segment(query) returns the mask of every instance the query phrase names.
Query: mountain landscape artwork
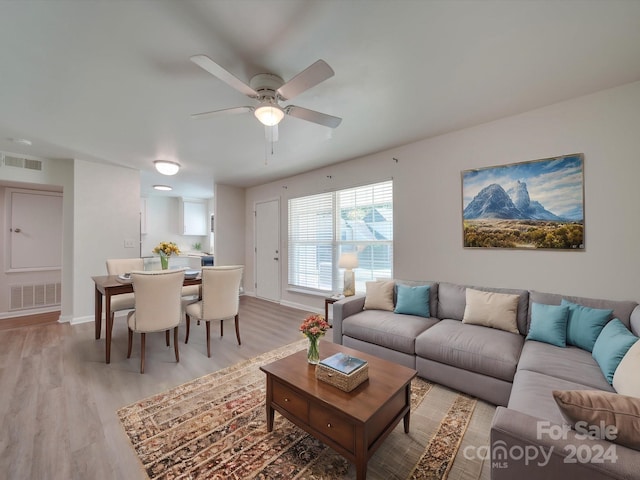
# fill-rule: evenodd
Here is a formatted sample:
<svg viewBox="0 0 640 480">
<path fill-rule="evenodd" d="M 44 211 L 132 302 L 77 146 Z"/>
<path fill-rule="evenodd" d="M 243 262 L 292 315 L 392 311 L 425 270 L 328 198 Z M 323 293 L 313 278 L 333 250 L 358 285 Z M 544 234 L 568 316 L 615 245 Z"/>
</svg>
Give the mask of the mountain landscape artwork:
<svg viewBox="0 0 640 480">
<path fill-rule="evenodd" d="M 462 171 L 463 219 L 464 247 L 477 248 L 503 248 L 584 250 L 584 211 L 583 154 L 573 154 L 564 156 L 472 170 Z"/>
</svg>

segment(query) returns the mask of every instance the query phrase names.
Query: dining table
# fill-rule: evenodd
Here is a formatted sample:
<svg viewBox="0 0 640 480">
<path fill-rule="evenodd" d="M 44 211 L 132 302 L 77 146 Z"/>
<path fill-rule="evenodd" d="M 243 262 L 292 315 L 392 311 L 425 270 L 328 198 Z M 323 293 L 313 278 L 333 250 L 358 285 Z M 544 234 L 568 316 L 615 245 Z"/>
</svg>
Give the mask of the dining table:
<svg viewBox="0 0 640 480">
<path fill-rule="evenodd" d="M 106 337 L 105 360 L 108 365 L 110 362 L 112 329 L 111 306 L 111 296 L 129 293 L 134 293 L 132 280 L 123 279 L 117 275 L 105 275 L 103 276 L 92 276 L 95 286 L 95 339 L 97 340 L 101 338 L 102 322 L 103 298 L 104 296 L 104 309 L 106 324 Z M 201 285 L 202 281 L 200 275 L 194 278 L 189 278 L 185 277 L 183 286 L 197 285 Z"/>
</svg>

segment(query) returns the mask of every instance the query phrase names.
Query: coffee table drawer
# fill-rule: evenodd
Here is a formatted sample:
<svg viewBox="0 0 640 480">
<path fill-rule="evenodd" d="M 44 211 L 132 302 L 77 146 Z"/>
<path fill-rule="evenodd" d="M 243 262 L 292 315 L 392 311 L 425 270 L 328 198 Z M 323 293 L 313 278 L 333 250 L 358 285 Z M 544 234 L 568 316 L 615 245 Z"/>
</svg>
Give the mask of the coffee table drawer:
<svg viewBox="0 0 640 480">
<path fill-rule="evenodd" d="M 347 420 L 347 418 L 331 410 L 317 405 L 311 404 L 310 411 L 310 418 L 309 423 L 311 427 L 330 438 L 350 452 L 355 453 L 355 426 Z"/>
<path fill-rule="evenodd" d="M 304 397 L 282 384 L 274 380 L 273 387 L 273 402 L 277 405 L 293 415 L 295 417 L 306 423 L 308 422 L 308 401 Z"/>
</svg>

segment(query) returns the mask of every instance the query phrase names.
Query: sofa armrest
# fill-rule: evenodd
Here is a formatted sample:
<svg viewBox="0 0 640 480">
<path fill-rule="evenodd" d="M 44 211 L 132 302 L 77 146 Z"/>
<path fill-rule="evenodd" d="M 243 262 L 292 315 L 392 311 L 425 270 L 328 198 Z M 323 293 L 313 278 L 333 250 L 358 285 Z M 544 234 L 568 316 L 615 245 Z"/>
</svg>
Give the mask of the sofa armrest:
<svg viewBox="0 0 640 480">
<path fill-rule="evenodd" d="M 504 407 L 498 407 L 493 419 L 491 429 L 491 480 L 514 479 L 522 480 L 533 479 L 565 480 L 569 478 L 579 478 L 583 480 L 622 479 L 638 478 L 637 465 L 640 458 L 639 452 L 603 439 L 587 438 L 566 426 L 559 425 Z"/>
<path fill-rule="evenodd" d="M 635 334 L 633 335 L 639 336 L 640 334 L 640 305 L 639 305 L 635 307 L 635 308 L 632 312 L 630 317 L 630 321 L 631 331 Z"/>
<path fill-rule="evenodd" d="M 333 343 L 342 344 L 342 321 L 349 316 L 362 311 L 364 307 L 365 295 L 363 294 L 355 294 L 357 295 L 347 297 L 333 304 L 333 318 L 332 322 L 333 328 Z"/>
</svg>

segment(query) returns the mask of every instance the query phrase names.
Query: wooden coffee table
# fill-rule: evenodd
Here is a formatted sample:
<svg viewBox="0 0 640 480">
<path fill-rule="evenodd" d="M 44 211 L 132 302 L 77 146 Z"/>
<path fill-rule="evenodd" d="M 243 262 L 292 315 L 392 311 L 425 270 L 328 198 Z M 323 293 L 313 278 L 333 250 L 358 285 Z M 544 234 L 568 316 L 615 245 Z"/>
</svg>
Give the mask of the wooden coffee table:
<svg viewBox="0 0 640 480">
<path fill-rule="evenodd" d="M 402 418 L 405 433 L 409 432 L 410 414 L 411 380 L 418 374 L 415 370 L 333 343 L 322 341 L 320 345 L 321 359 L 340 352 L 367 360 L 369 367 L 369 379 L 350 392 L 346 392 L 315 378 L 315 366 L 307 363 L 306 351 L 301 351 L 262 367 L 267 379 L 266 400 L 267 430 L 272 432 L 275 411 L 335 450 L 356 465 L 357 480 L 365 480 L 367 471 L 367 462 Z"/>
</svg>

